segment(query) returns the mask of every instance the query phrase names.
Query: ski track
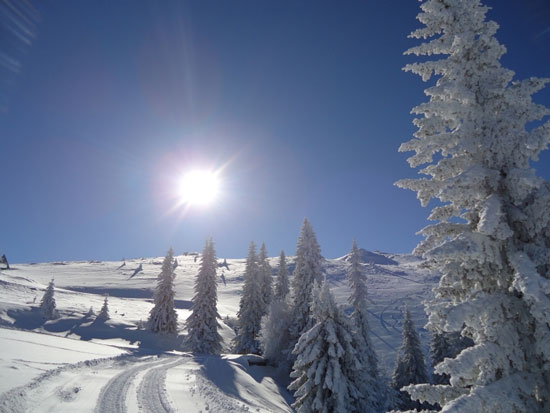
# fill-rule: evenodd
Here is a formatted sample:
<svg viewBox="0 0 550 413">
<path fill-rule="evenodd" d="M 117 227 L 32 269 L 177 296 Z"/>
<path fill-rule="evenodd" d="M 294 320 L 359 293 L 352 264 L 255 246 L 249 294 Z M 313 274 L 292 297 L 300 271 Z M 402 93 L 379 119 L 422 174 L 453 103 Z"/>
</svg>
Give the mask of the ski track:
<svg viewBox="0 0 550 413">
<path fill-rule="evenodd" d="M 172 359 L 163 359 L 159 361 L 156 359 L 152 362 L 140 363 L 136 366 L 125 370 L 114 377 L 101 389 L 96 406 L 95 411 L 98 413 L 105 412 L 109 412 L 113 413 L 118 412 L 124 413 L 127 412 L 126 399 L 129 388 L 136 376 L 145 369 L 149 369 L 156 366 L 168 363 Z"/>
<path fill-rule="evenodd" d="M 137 392 L 138 404 L 141 410 L 148 412 L 156 413 L 173 412 L 173 410 L 167 397 L 165 383 L 167 371 L 172 368 L 186 361 L 185 358 L 178 358 L 177 360 L 169 363 L 164 363 L 157 367 L 152 368 L 145 374 Z"/>
</svg>

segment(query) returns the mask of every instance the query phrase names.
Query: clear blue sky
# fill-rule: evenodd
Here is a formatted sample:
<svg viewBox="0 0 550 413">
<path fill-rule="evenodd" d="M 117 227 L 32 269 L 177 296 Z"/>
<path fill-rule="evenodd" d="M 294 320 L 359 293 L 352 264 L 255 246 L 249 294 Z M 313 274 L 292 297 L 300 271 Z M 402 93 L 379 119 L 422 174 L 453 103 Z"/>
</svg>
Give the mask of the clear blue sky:
<svg viewBox="0 0 550 413">
<path fill-rule="evenodd" d="M 172 1 L 152 2 L 123 0 L 71 1 L 33 1 L 38 13 L 36 24 L 14 25 L 4 4 L 0 10 L 0 52 L 17 61 L 17 68 L 0 58 L 0 219 L 0 249 L 13 262 L 98 259 L 163 255 L 171 244 L 177 252 L 201 250 L 206 236 L 213 235 L 219 257 L 245 257 L 250 240 L 265 242 L 271 256 L 283 249 L 292 256 L 303 217 L 311 219 L 325 257 L 338 257 L 348 252 L 353 236 L 364 249 L 409 253 L 420 240 L 414 233 L 427 224 L 428 209 L 420 207 L 414 193 L 393 187 L 395 180 L 416 175 L 396 148 L 413 134 L 411 107 L 425 101 L 423 81 L 400 68 L 415 59 L 401 53 L 416 42 L 406 37 L 418 24 L 419 3 L 415 0 L 277 1 Z M 516 71 L 518 78 L 550 75 L 550 3 L 546 0 L 492 0 L 490 17 L 502 25 L 497 38 L 509 48 L 503 64 Z M 210 208 L 173 211 L 172 182 L 182 170 L 194 167 L 223 167 L 224 192 Z M 540 174 L 550 179 L 550 156 L 546 153 L 537 166 Z M 30 45 L 14 34 L 22 28 L 31 29 Z M 550 90 L 538 94 L 537 101 L 550 105 Z"/>
</svg>

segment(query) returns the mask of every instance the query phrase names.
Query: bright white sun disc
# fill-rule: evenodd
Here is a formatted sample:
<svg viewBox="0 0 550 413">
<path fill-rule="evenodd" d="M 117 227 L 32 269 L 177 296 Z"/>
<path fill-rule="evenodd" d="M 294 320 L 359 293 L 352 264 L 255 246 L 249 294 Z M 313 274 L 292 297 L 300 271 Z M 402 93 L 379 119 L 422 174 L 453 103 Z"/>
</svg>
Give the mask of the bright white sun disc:
<svg viewBox="0 0 550 413">
<path fill-rule="evenodd" d="M 206 205 L 211 203 L 217 196 L 219 189 L 219 181 L 216 173 L 210 171 L 197 170 L 186 173 L 182 178 L 179 185 L 179 195 L 182 202 L 185 203 L 197 205 Z"/>
</svg>

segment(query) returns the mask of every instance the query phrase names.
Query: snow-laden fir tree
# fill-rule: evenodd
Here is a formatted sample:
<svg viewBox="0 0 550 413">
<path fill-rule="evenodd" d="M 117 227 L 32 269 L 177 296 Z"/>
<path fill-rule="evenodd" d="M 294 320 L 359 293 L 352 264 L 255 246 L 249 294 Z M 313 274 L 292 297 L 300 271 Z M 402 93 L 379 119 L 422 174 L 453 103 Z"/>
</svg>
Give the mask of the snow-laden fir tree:
<svg viewBox="0 0 550 413">
<path fill-rule="evenodd" d="M 288 272 L 284 251 L 282 251 L 280 256 L 277 279 L 276 279 L 274 296 L 269 308 L 268 314 L 262 318 L 261 332 L 260 341 L 264 357 L 269 360 L 270 364 L 278 365 L 282 371 L 288 371 L 291 366 L 287 364 L 287 357 L 289 349 L 289 340 L 288 331 L 290 323 L 290 314 L 287 296 L 289 291 Z"/>
<path fill-rule="evenodd" d="M 430 355 L 432 363 L 434 367 L 441 363 L 446 358 L 454 358 L 463 350 L 473 345 L 472 340 L 466 337 L 462 337 L 458 332 L 453 332 L 449 333 L 445 332 L 440 332 L 432 335 L 430 343 Z M 435 384 L 443 384 L 447 385 L 450 384 L 448 375 L 443 373 L 443 374 L 434 373 L 431 381 Z"/>
<path fill-rule="evenodd" d="M 419 337 L 411 317 L 410 311 L 406 308 L 404 313 L 404 320 L 402 330 L 402 345 L 398 353 L 397 363 L 392 378 L 391 386 L 395 391 L 399 392 L 397 398 L 398 406 L 394 406 L 406 410 L 418 409 L 422 407 L 419 402 L 411 400 L 408 393 L 399 390 L 411 384 L 428 383 L 429 379 L 426 368 L 424 356 L 422 351 Z"/>
<path fill-rule="evenodd" d="M 312 315 L 310 308 L 312 303 L 312 291 L 315 280 L 319 283 L 322 281 L 322 259 L 320 247 L 318 243 L 311 223 L 305 218 L 297 244 L 296 259 L 296 266 L 293 274 L 292 287 L 291 310 L 291 324 L 289 329 L 290 345 L 289 350 L 291 351 L 303 332 L 311 328 L 313 324 Z M 291 354 L 291 362 L 294 358 Z"/>
<path fill-rule="evenodd" d="M 288 330 L 290 322 L 290 315 L 289 306 L 286 300 L 274 297 L 270 305 L 268 314 L 263 317 L 261 323 L 260 342 L 263 355 L 269 362 L 269 363 L 280 367 L 282 371 L 289 371 L 290 366 L 287 360 L 289 343 Z"/>
<path fill-rule="evenodd" d="M 353 312 L 351 316 L 351 321 L 353 329 L 354 346 L 357 350 L 358 354 L 358 358 L 363 367 L 361 374 L 356 382 L 361 394 L 361 410 L 371 412 L 382 411 L 384 403 L 384 390 L 380 382 L 378 375 L 378 360 L 372 343 L 370 337 L 370 330 L 367 315 L 367 295 L 366 276 L 360 258 L 359 250 L 354 239 L 349 262 L 348 277 L 351 293 L 349 299 L 350 304 L 353 306 Z"/>
<path fill-rule="evenodd" d="M 42 298 L 40 305 L 40 309 L 42 313 L 43 317 L 50 320 L 56 318 L 57 316 L 56 302 L 54 296 L 54 279 L 52 278 Z"/>
<path fill-rule="evenodd" d="M 96 321 L 100 321 L 103 322 L 109 320 L 110 318 L 108 303 L 108 296 L 105 296 L 104 302 L 101 308 L 99 313 L 96 318 Z"/>
<path fill-rule="evenodd" d="M 268 262 L 267 250 L 264 242 L 262 245 L 260 249 L 260 253 L 258 257 L 258 262 L 259 276 L 261 284 L 261 288 L 263 300 L 263 315 L 267 314 L 270 304 L 272 300 L 273 292 L 272 269 Z"/>
<path fill-rule="evenodd" d="M 449 333 L 441 332 L 435 332 L 432 336 L 430 343 L 430 355 L 432 366 L 436 366 L 446 358 L 453 358 L 457 355 L 453 354 L 453 353 L 449 339 Z M 432 379 L 433 384 L 440 385 L 446 385 L 450 384 L 448 374 L 438 374 L 434 372 Z"/>
<path fill-rule="evenodd" d="M 506 49 L 494 38 L 499 25 L 486 19 L 487 8 L 478 0 L 428 0 L 423 3 L 418 18 L 425 26 L 412 33 L 410 37 L 427 40 L 406 53 L 424 56 L 443 55 L 406 66 L 405 70 L 419 74 L 426 82 L 433 75 L 438 76 L 436 84 L 426 90 L 429 101 L 414 108 L 412 112 L 420 116 L 413 122 L 419 128 L 412 140 L 402 145 L 400 150 L 417 152 L 409 160 L 411 167 L 428 164 L 421 172 L 425 178 L 399 181 L 398 185 L 415 191 L 424 206 L 435 198 L 443 204 L 433 209 L 429 219 L 438 222 L 421 230 L 426 239 L 415 249 L 442 275 L 435 293 L 435 301 L 426 306 L 429 316 L 428 328 L 435 332 L 458 331 L 474 340 L 474 345 L 436 367 L 436 372 L 450 375 L 450 386 L 414 386 L 409 389 L 415 397 L 439 403 L 445 412 L 537 412 L 550 410 L 550 278 L 550 185 L 536 175 L 531 165 L 550 142 L 550 109 L 533 102 L 532 95 L 550 83 L 550 79 L 531 78 L 524 81 L 513 81 L 514 73 L 502 67 L 500 60 Z"/>
<path fill-rule="evenodd" d="M 298 413 L 324 412 L 331 413 L 364 412 L 360 391 L 357 384 L 362 373 L 363 367 L 357 357 L 356 351 L 353 345 L 352 328 L 347 318 L 337 306 L 325 280 L 321 287 L 316 281 L 312 310 L 315 323 L 312 328 L 303 333 L 293 351 L 296 359 L 290 376 L 296 379 L 288 386 L 289 390 L 293 390 L 296 400 L 293 406 Z"/>
<path fill-rule="evenodd" d="M 261 320 L 263 315 L 264 303 L 262 293 L 262 282 L 259 269 L 255 243 L 251 242 L 249 249 L 244 276 L 244 283 L 238 314 L 237 312 L 238 322 L 237 333 L 233 343 L 235 352 L 245 354 L 247 353 L 260 354 L 260 346 L 259 337 L 261 326 Z"/>
<path fill-rule="evenodd" d="M 151 309 L 147 323 L 149 329 L 154 333 L 173 334 L 177 334 L 177 314 L 174 305 L 174 280 L 175 276 L 173 263 L 174 259 L 174 253 L 171 247 L 165 257 L 159 274 L 157 278 L 157 285 L 154 294 L 154 307 Z"/>
<path fill-rule="evenodd" d="M 213 240 L 209 239 L 206 243 L 201 259 L 200 268 L 195 280 L 192 313 L 186 321 L 186 326 L 188 330 L 187 341 L 194 352 L 205 354 L 219 354 L 222 349 L 222 339 L 218 331 L 219 326 L 218 321 L 220 316 L 217 310 L 217 279 L 216 275 L 217 265 L 216 255 Z"/>
<path fill-rule="evenodd" d="M 284 251 L 281 251 L 279 262 L 278 271 L 275 287 L 274 298 L 280 300 L 284 300 L 288 294 L 290 290 L 289 288 L 288 271 L 286 260 L 286 257 Z"/>
</svg>

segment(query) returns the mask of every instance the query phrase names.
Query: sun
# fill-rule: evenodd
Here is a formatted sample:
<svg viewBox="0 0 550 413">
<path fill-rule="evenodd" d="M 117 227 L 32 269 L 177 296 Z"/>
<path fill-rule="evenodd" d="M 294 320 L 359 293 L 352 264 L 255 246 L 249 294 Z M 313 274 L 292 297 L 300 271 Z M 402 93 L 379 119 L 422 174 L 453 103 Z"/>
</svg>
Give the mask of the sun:
<svg viewBox="0 0 550 413">
<path fill-rule="evenodd" d="M 205 206 L 211 204 L 216 198 L 219 192 L 219 182 L 218 175 L 216 172 L 205 170 L 193 170 L 183 175 L 178 185 L 178 195 L 181 203 L 190 205 Z"/>
</svg>

